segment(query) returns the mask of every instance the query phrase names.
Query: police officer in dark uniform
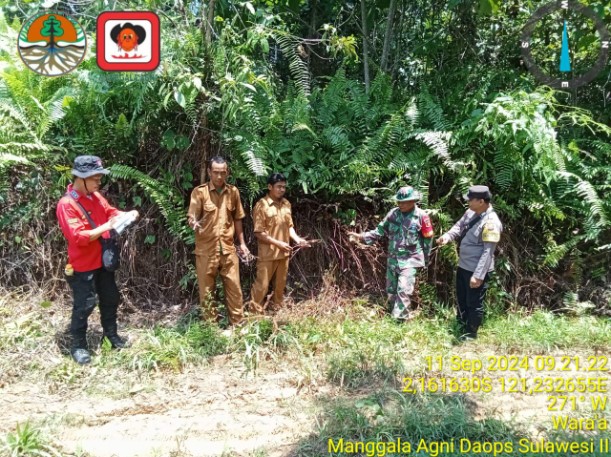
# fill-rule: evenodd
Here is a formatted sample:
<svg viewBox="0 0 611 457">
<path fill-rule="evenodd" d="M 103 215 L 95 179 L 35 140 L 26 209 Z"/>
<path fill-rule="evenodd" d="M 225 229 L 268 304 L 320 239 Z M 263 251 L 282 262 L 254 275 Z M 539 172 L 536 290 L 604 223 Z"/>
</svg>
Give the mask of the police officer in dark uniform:
<svg viewBox="0 0 611 457">
<path fill-rule="evenodd" d="M 456 290 L 458 306 L 457 318 L 464 331 L 461 339 L 473 339 L 477 337 L 478 330 L 482 323 L 484 310 L 484 300 L 488 285 L 489 274 L 494 268 L 494 252 L 502 231 L 502 225 L 491 204 L 491 193 L 487 186 L 478 185 L 470 187 L 465 197 L 468 202 L 469 208 L 458 222 L 446 233 L 437 240 L 437 244 L 444 245 L 456 239 L 460 247 L 458 268 L 456 278 Z"/>
</svg>

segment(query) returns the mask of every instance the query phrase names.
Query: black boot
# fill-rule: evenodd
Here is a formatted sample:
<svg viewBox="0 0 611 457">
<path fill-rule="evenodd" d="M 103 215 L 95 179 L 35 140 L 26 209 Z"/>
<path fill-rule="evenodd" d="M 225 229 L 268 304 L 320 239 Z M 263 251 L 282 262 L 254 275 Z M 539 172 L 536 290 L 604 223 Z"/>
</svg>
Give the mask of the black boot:
<svg viewBox="0 0 611 457">
<path fill-rule="evenodd" d="M 90 363 L 91 359 L 90 354 L 88 350 L 83 348 L 72 348 L 70 352 L 74 361 L 80 365 L 85 365 Z"/>
<path fill-rule="evenodd" d="M 89 352 L 87 348 L 86 337 L 73 337 L 72 346 L 70 352 L 72 357 L 74 361 L 80 365 L 85 365 L 91 363 L 91 357 Z"/>
<path fill-rule="evenodd" d="M 463 334 L 459 337 L 460 342 L 461 341 L 464 342 L 471 341 L 477 339 L 477 334 L 475 333 L 468 332 Z"/>
<path fill-rule="evenodd" d="M 467 325 L 467 326 L 464 333 L 460 336 L 461 341 L 469 341 L 477 339 L 477 334 L 478 328 L 476 327 Z"/>
<path fill-rule="evenodd" d="M 107 339 L 110 343 L 112 348 L 117 349 L 122 349 L 130 347 L 130 345 L 128 341 L 118 335 L 116 327 L 113 327 L 104 332 L 104 336 L 103 338 Z"/>
</svg>

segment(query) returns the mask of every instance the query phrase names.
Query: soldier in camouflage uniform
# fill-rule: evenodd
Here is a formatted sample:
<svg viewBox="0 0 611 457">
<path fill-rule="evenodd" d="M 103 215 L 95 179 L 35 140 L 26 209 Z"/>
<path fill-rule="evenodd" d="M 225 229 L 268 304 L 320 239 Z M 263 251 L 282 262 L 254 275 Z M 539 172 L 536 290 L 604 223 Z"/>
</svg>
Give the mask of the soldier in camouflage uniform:
<svg viewBox="0 0 611 457">
<path fill-rule="evenodd" d="M 348 232 L 352 236 L 363 240 L 369 245 L 385 236 L 389 238 L 386 280 L 386 288 L 390 305 L 392 309 L 392 317 L 403 320 L 412 318 L 414 314 L 411 304 L 411 296 L 414 292 L 417 269 L 427 267 L 433 233 L 433 228 L 428 216 L 424 211 L 417 207 L 416 203 L 420 198 L 419 193 L 409 186 L 400 188 L 396 195 L 396 199 L 398 206 L 390 211 L 376 229 L 359 234 L 354 232 Z"/>
</svg>

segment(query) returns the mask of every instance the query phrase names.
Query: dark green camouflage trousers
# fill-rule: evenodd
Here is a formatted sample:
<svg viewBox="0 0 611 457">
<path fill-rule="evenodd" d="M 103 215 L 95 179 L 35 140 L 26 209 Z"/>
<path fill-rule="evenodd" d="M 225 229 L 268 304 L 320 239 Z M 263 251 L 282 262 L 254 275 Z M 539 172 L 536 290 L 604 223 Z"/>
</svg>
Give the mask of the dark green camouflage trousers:
<svg viewBox="0 0 611 457">
<path fill-rule="evenodd" d="M 386 282 L 386 288 L 392 317 L 396 319 L 409 319 L 413 310 L 411 297 L 414 292 L 417 272 L 417 268 L 411 266 L 409 260 L 405 260 L 389 257 L 387 261 Z"/>
</svg>

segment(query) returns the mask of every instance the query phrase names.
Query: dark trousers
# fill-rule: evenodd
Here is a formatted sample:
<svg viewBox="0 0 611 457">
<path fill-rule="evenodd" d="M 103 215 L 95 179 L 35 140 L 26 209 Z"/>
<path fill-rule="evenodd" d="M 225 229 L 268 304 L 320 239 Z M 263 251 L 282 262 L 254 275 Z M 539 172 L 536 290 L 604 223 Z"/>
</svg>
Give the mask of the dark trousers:
<svg viewBox="0 0 611 457">
<path fill-rule="evenodd" d="M 73 340 L 73 348 L 86 348 L 86 341 L 87 321 L 97 302 L 96 293 L 99 298 L 99 306 L 101 317 L 101 324 L 106 335 L 117 334 L 117 312 L 120 296 L 115 280 L 115 273 L 100 269 L 84 272 L 74 272 L 74 275 L 66 278 L 73 292 L 73 306 L 70 329 Z"/>
<path fill-rule="evenodd" d="M 487 273 L 482 284 L 477 288 L 470 288 L 470 282 L 473 272 L 471 272 L 459 267 L 457 271 L 456 280 L 456 290 L 458 306 L 457 315 L 457 320 L 469 337 L 477 337 L 477 332 L 483 321 L 484 307 L 484 300 L 488 286 L 489 275 Z"/>
</svg>

